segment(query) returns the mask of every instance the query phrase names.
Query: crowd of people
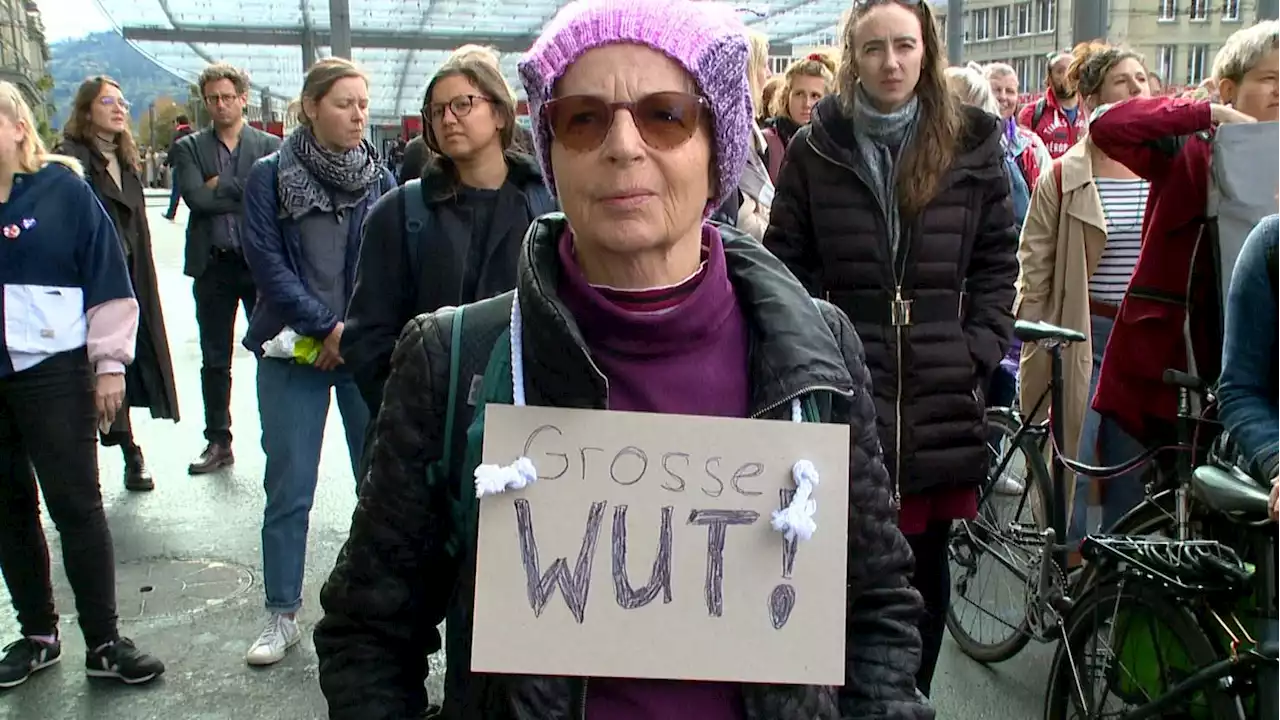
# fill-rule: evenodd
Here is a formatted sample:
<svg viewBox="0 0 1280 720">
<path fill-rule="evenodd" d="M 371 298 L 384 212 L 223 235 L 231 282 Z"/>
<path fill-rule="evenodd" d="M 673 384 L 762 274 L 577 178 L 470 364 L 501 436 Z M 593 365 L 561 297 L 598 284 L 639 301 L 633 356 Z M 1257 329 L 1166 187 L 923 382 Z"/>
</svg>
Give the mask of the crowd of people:
<svg viewBox="0 0 1280 720">
<path fill-rule="evenodd" d="M 426 81 L 422 136 L 397 152 L 398 178 L 366 138 L 370 79 L 351 60 L 321 59 L 305 74 L 294 130 L 282 140 L 245 123 L 249 76 L 229 64 L 210 64 L 197 81 L 212 124 L 178 138 L 169 154 L 177 193 L 189 208 L 184 272 L 192 278 L 202 363 L 203 448 L 188 469 L 195 476 L 232 468 L 231 358 L 239 309 L 250 319 L 242 344 L 257 356 L 256 392 L 265 462 L 262 558 L 267 622 L 244 656 L 249 665 L 274 665 L 299 641 L 308 526 L 330 398 L 337 395 L 358 501 L 348 540 L 323 589 L 314 639 L 331 718 L 406 718 L 427 712 L 427 658 L 448 634 L 443 718 L 927 718 L 951 590 L 948 544 L 953 521 L 974 518 L 989 465 L 987 406 L 1037 403 L 1049 380 L 1044 350 L 1012 341 L 1014 318 L 1071 327 L 1089 339 L 1065 351 L 1064 435 L 1082 459 L 1122 461 L 1163 437 L 1177 411 L 1161 372 L 1179 367 L 1222 382 L 1222 416 L 1263 482 L 1276 478 L 1276 216 L 1264 220 L 1247 242 L 1234 278 L 1222 278 L 1203 236 L 1213 133 L 1218 126 L 1278 119 L 1277 21 L 1262 22 L 1234 33 L 1214 61 L 1215 99 L 1157 96 L 1143 57 L 1119 45 L 1086 42 L 1050 62 L 1043 99 L 1023 104 L 1017 74 L 1008 65 L 950 67 L 928 2 L 855 2 L 842 29 L 840 48 L 803 57 L 769 79 L 768 40 L 714 5 L 683 0 L 578 0 L 564 7 L 519 63 L 532 129 L 525 131 L 493 50 L 462 46 Z M 516 347 L 501 377 L 486 377 L 478 401 L 729 417 L 812 418 L 851 426 L 845 683 L 838 687 L 474 674 L 468 663 L 475 532 L 454 497 L 470 485 L 479 435 L 450 417 L 450 352 L 497 352 Z M 120 82 L 95 76 L 79 87 L 61 145 L 46 152 L 20 91 L 0 82 L 0 269 L 5 315 L 0 353 L 0 560 L 23 633 L 0 657 L 0 689 L 60 660 L 61 647 L 36 499 L 38 485 L 59 532 L 92 675 L 143 684 L 166 668 L 117 632 L 111 539 L 98 487 L 97 444 L 121 447 L 129 491 L 156 487 L 129 422 L 130 407 L 178 421 L 178 402 L 147 223 L 141 169 Z M 1072 538 L 1089 533 L 1086 506 L 1102 504 L 1105 525 L 1142 499 L 1141 481 L 1126 477 L 1075 485 Z M 1219 287 L 1231 283 L 1224 321 Z"/>
</svg>

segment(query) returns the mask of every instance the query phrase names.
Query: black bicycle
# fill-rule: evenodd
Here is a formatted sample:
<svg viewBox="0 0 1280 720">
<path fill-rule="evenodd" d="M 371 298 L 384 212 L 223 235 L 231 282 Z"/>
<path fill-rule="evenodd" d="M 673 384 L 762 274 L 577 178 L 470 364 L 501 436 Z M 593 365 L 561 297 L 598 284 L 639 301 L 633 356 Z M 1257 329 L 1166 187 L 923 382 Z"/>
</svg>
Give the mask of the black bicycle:
<svg viewBox="0 0 1280 720">
<path fill-rule="evenodd" d="M 1062 407 L 1062 349 L 1073 343 L 1085 341 L 1083 333 L 1043 323 L 1015 322 L 1015 336 L 1024 343 L 1037 343 L 1048 351 L 1051 364 L 1051 386 L 1026 416 L 1012 408 L 993 408 L 987 413 L 988 427 L 995 438 L 990 444 L 991 468 L 980 494 L 977 518 L 955 524 L 949 547 L 954 596 L 946 619 L 949 632 L 965 654 L 982 663 L 997 663 L 1015 656 L 1029 641 L 1052 642 L 1061 637 L 1064 620 L 1072 605 L 1071 599 L 1096 582 L 1095 570 L 1087 567 L 1070 578 L 1067 572 L 1067 554 L 1076 547 L 1059 541 L 1066 536 L 1067 518 L 1066 473 L 1093 478 L 1114 477 L 1144 466 L 1147 500 L 1125 516 L 1111 530 L 1117 534 L 1187 536 L 1178 528 L 1186 503 L 1179 504 L 1181 489 L 1187 482 L 1193 466 L 1190 452 L 1177 452 L 1172 462 L 1152 462 L 1161 452 L 1194 448 L 1204 420 L 1200 413 L 1191 411 L 1192 392 L 1211 402 L 1207 389 L 1177 371 L 1166 373 L 1165 381 L 1180 387 L 1184 402 L 1180 409 L 1176 444 L 1152 448 L 1121 465 L 1106 467 L 1083 465 L 1053 451 L 1051 469 L 1045 461 L 1047 447 L 1063 448 L 1061 424 L 1053 421 L 1051 412 L 1045 421 L 1032 421 L 1045 406 Z M 986 583 L 979 584 L 984 569 L 1013 578 L 1012 598 L 983 606 L 992 593 Z M 996 628 L 993 637 L 978 632 L 988 622 Z M 981 627 L 972 628 L 968 618 L 976 617 Z"/>
<path fill-rule="evenodd" d="M 1188 487 L 1205 519 L 1199 525 L 1213 539 L 1146 539 L 1113 535 L 1089 536 L 1081 549 L 1100 579 L 1080 597 L 1065 622 L 1063 640 L 1055 655 L 1046 692 L 1045 720 L 1142 720 L 1146 718 L 1181 718 L 1192 720 L 1271 720 L 1280 716 L 1280 687 L 1277 660 L 1277 524 L 1267 518 L 1268 495 L 1263 485 L 1228 461 L 1211 457 L 1211 463 L 1194 469 Z"/>
</svg>

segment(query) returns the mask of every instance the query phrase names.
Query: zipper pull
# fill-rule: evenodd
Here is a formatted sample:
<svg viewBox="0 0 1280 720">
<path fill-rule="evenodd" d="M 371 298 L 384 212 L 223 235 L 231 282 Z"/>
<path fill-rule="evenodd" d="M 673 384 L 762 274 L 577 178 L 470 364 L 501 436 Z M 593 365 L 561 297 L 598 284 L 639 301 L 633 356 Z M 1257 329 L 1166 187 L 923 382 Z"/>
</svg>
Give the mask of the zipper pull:
<svg viewBox="0 0 1280 720">
<path fill-rule="evenodd" d="M 901 295 L 901 287 L 899 284 L 895 289 L 895 297 L 891 304 L 891 319 L 892 325 L 896 327 L 908 326 L 912 325 L 911 312 L 912 301 L 903 299 Z"/>
</svg>

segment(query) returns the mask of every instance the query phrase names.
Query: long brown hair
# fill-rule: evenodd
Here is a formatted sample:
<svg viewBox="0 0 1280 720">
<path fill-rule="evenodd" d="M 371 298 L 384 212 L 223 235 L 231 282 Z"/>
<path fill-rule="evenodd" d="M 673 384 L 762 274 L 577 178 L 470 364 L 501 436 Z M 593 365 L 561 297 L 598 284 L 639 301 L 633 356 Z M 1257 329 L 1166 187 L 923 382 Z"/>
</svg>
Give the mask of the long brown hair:
<svg viewBox="0 0 1280 720">
<path fill-rule="evenodd" d="M 920 77 L 914 91 L 920 102 L 919 118 L 914 140 L 904 150 L 902 163 L 897 173 L 897 190 L 902 209 L 909 214 L 919 213 L 934 197 L 942 179 L 953 163 L 964 124 L 961 105 L 949 91 L 945 74 L 946 64 L 945 52 L 937 31 L 937 25 L 928 3 L 923 1 L 913 5 L 901 4 L 916 14 L 922 30 L 923 54 Z M 858 0 L 843 28 L 842 37 L 843 50 L 836 80 L 841 102 L 847 112 L 851 111 L 858 85 L 855 33 L 859 21 L 873 8 L 895 0 Z"/>
<path fill-rule="evenodd" d="M 64 127 L 63 134 L 67 138 L 85 145 L 97 151 L 94 128 L 92 122 L 92 106 L 96 101 L 104 86 L 112 86 L 123 93 L 122 86 L 109 76 L 99 75 L 87 79 L 81 83 L 75 95 L 72 111 Z M 117 135 L 115 139 L 118 158 L 122 166 L 137 171 L 141 165 L 137 147 L 128 123 Z"/>
</svg>

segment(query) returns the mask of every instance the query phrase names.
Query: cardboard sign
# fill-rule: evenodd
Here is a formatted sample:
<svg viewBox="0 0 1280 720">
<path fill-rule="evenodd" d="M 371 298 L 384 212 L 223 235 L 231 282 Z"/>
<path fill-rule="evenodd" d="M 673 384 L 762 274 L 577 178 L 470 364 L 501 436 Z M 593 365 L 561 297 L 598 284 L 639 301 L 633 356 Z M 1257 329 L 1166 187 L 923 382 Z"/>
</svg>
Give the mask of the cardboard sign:
<svg viewBox="0 0 1280 720">
<path fill-rule="evenodd" d="M 1277 193 L 1280 189 L 1280 174 L 1276 160 L 1280 153 L 1280 130 L 1276 122 L 1220 125 L 1214 135 L 1208 215 L 1217 219 L 1221 290 L 1224 304 L 1235 262 L 1249 233 L 1262 218 L 1277 212 Z"/>
<path fill-rule="evenodd" d="M 481 498 L 471 668 L 478 672 L 840 685 L 844 684 L 848 497 L 849 427 L 840 425 L 492 405 L 486 408 L 484 462 L 504 465 L 523 455 L 535 462 L 540 479 L 531 486 Z M 771 514 L 789 501 L 795 486 L 790 469 L 799 458 L 813 462 L 822 478 L 815 492 L 817 530 L 809 540 L 789 543 L 771 525 Z"/>
</svg>

